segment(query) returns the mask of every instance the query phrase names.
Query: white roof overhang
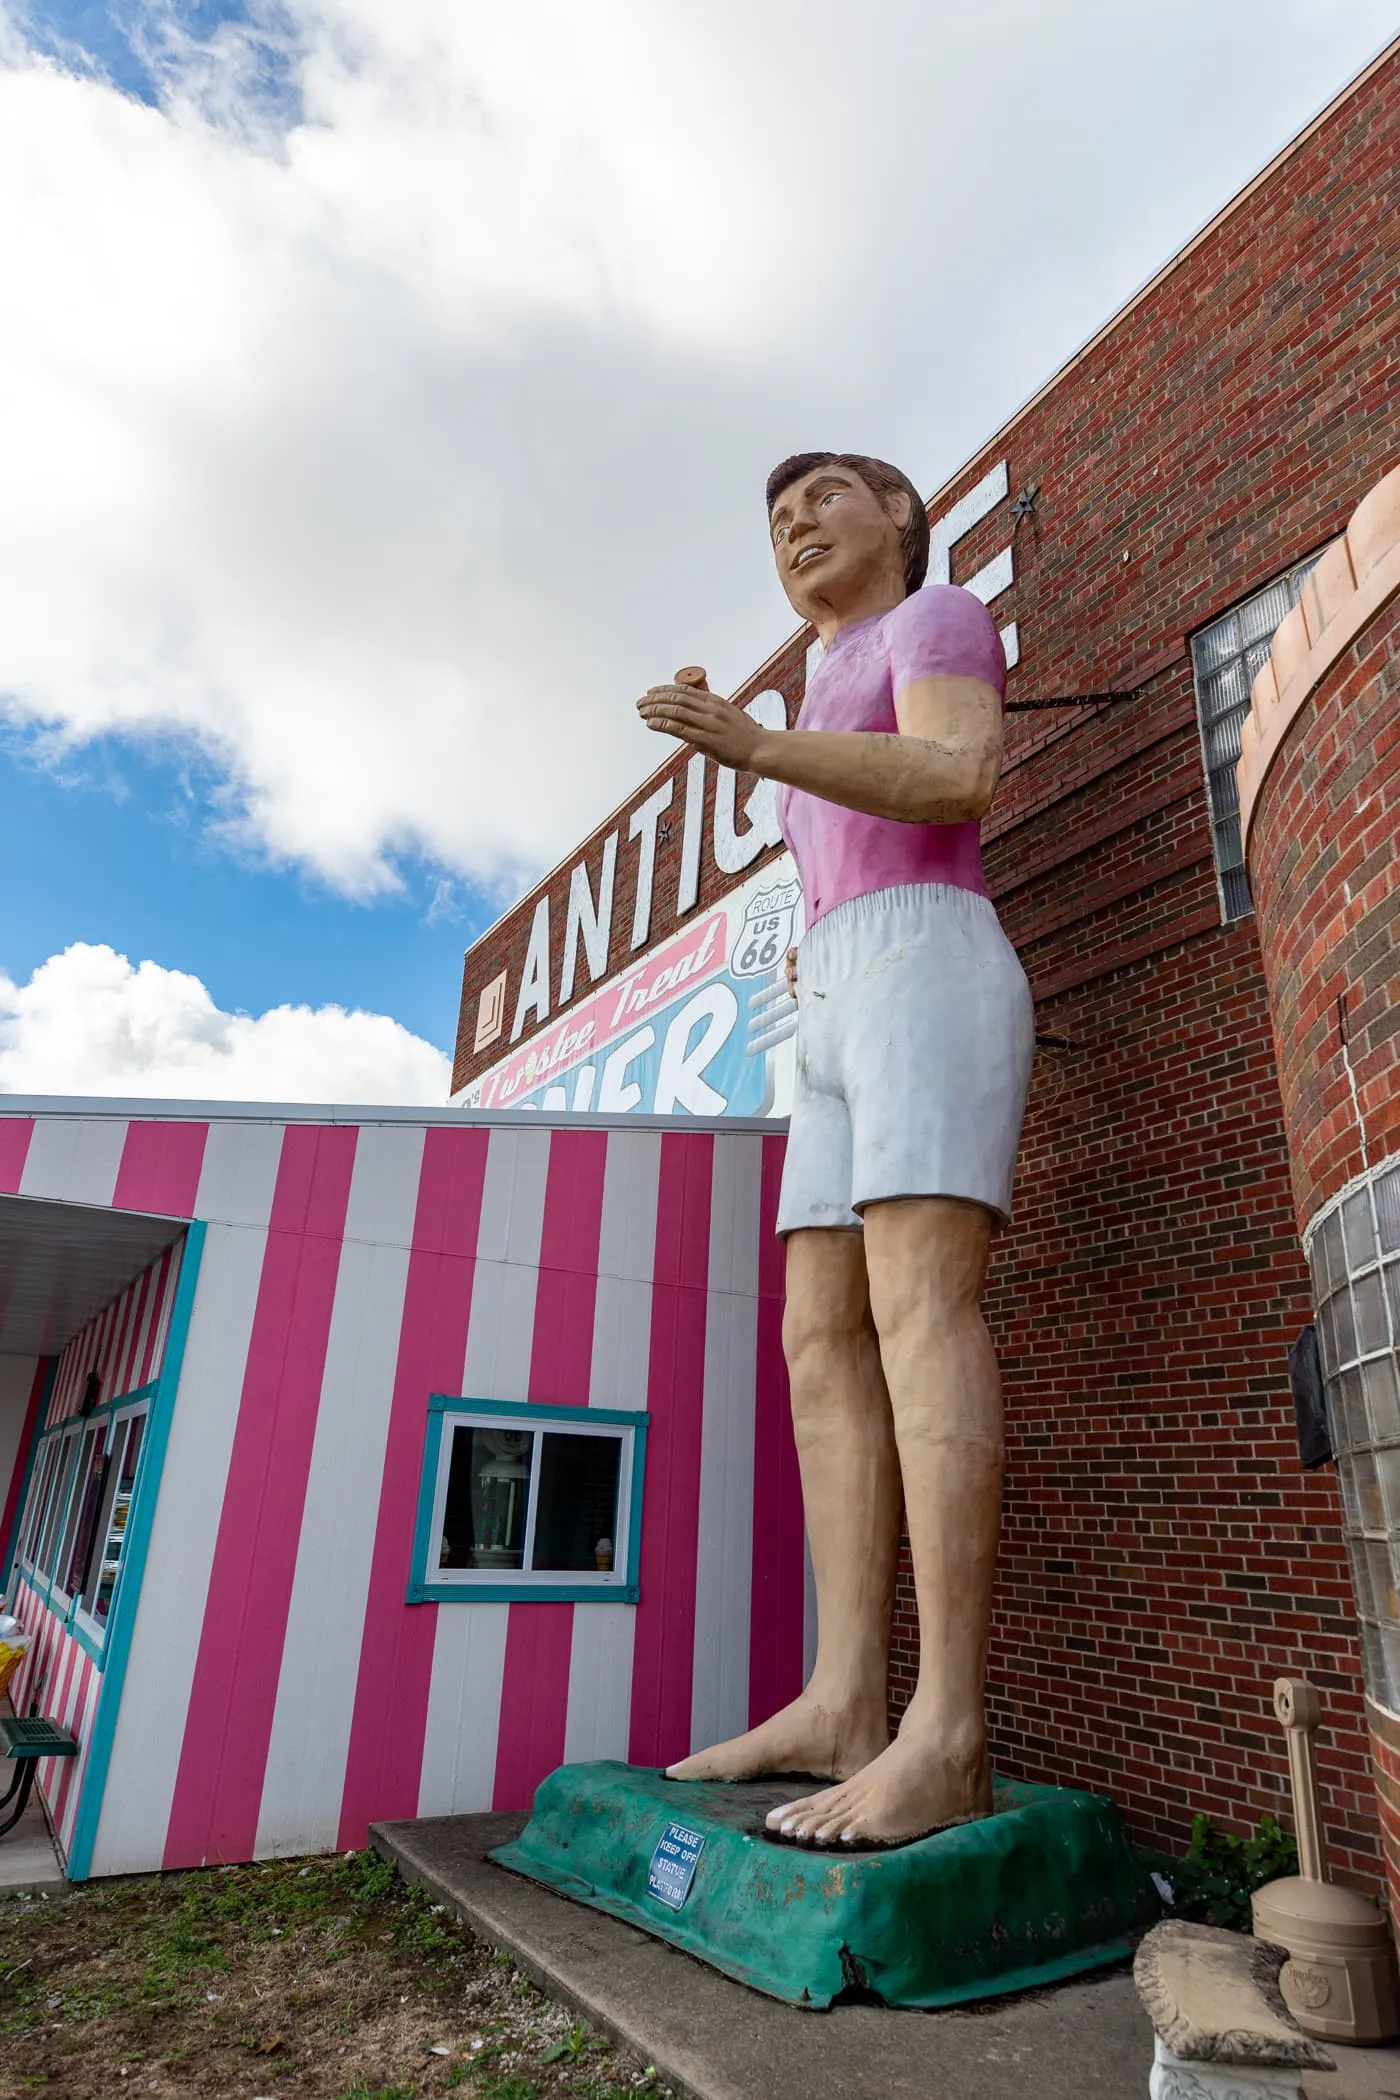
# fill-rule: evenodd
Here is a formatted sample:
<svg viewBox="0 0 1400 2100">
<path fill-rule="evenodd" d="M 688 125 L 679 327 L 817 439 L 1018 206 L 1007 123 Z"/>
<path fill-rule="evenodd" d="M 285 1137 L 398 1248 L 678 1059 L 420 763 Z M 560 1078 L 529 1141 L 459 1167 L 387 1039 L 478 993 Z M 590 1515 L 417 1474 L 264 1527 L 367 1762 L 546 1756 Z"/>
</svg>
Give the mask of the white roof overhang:
<svg viewBox="0 0 1400 2100">
<path fill-rule="evenodd" d="M 184 1220 L 18 1196 L 0 1196 L 0 1355 L 54 1355 L 186 1229 Z"/>
</svg>

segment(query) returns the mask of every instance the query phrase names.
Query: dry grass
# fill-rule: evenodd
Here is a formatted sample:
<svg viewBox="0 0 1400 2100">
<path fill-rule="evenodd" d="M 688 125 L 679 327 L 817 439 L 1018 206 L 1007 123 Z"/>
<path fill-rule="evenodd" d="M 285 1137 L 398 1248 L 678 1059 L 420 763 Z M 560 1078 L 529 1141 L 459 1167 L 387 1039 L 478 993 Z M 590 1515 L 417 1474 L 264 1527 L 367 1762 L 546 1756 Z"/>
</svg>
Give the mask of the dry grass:
<svg viewBox="0 0 1400 2100">
<path fill-rule="evenodd" d="M 45 2090 L 72 2100 L 180 2093 L 267 2100 L 404 2100 L 456 2091 L 465 2100 L 632 2100 L 640 2093 L 664 2093 L 651 2074 L 546 2000 L 514 1967 L 368 1853 L 97 1883 L 58 1900 L 0 1899 L 0 2100 Z"/>
</svg>

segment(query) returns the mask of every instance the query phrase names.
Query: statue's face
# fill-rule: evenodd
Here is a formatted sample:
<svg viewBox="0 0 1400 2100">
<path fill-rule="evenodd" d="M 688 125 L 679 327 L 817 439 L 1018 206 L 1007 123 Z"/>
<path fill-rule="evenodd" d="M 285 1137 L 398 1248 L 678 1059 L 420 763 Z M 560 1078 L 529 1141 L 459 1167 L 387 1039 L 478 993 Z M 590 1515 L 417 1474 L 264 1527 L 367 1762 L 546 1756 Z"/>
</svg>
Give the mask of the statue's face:
<svg viewBox="0 0 1400 2100">
<path fill-rule="evenodd" d="M 802 618 L 815 621 L 821 614 L 839 613 L 863 595 L 886 570 L 901 588 L 905 569 L 900 537 L 909 517 L 909 499 L 903 492 L 881 499 L 852 468 L 829 464 L 811 470 L 780 492 L 770 514 L 770 531 L 779 578 L 791 605 Z"/>
</svg>

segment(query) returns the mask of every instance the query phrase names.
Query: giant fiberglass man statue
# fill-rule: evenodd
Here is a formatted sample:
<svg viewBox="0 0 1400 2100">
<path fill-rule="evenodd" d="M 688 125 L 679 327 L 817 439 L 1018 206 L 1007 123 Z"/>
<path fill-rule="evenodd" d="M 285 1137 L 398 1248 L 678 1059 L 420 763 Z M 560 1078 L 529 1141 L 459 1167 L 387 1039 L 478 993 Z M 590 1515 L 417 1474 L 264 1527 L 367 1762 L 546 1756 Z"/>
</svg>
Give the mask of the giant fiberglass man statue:
<svg viewBox="0 0 1400 2100">
<path fill-rule="evenodd" d="M 789 965 L 798 1003 L 795 1093 L 777 1227 L 788 1248 L 784 1341 L 818 1607 L 817 1661 L 801 1697 L 754 1730 L 670 1768 L 682 1780 L 808 1773 L 834 1782 L 773 1812 L 769 1825 L 796 1840 L 833 1845 L 906 1840 L 990 1811 L 983 1686 L 1002 1490 L 1003 1438 L 998 1365 L 979 1309 L 992 1229 L 1006 1218 L 1035 1038 L 1030 989 L 984 887 L 978 823 L 994 797 L 1001 760 L 1005 658 L 992 617 L 965 589 L 924 587 L 930 537 L 923 501 L 903 473 L 865 456 L 818 453 L 788 458 L 768 479 L 772 551 L 786 596 L 826 645 L 793 733 L 767 732 L 727 701 L 682 684 L 656 687 L 638 705 L 646 722 L 730 766 L 778 781 L 781 823 L 804 884 L 807 932 Z M 901 1511 L 907 1511 L 921 1637 L 917 1689 L 892 1742 L 885 1722 L 889 1642 Z"/>
</svg>

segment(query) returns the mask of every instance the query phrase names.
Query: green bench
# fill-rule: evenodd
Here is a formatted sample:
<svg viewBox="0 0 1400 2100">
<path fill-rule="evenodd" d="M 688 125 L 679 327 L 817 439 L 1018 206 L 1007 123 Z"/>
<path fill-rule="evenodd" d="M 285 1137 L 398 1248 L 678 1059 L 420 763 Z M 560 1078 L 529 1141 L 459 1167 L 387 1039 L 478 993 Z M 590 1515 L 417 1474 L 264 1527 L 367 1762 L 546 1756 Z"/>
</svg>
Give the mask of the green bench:
<svg viewBox="0 0 1400 2100">
<path fill-rule="evenodd" d="M 0 1836 L 4 1835 L 18 1823 L 27 1806 L 39 1760 L 52 1757 L 64 1758 L 77 1756 L 79 1747 L 75 1738 L 48 1718 L 32 1715 L 27 1717 L 0 1716 L 0 1759 L 11 1759 L 17 1766 L 15 1776 L 0 1799 L 0 1812 L 17 1796 L 17 1804 L 10 1815 L 0 1823 Z"/>
</svg>

